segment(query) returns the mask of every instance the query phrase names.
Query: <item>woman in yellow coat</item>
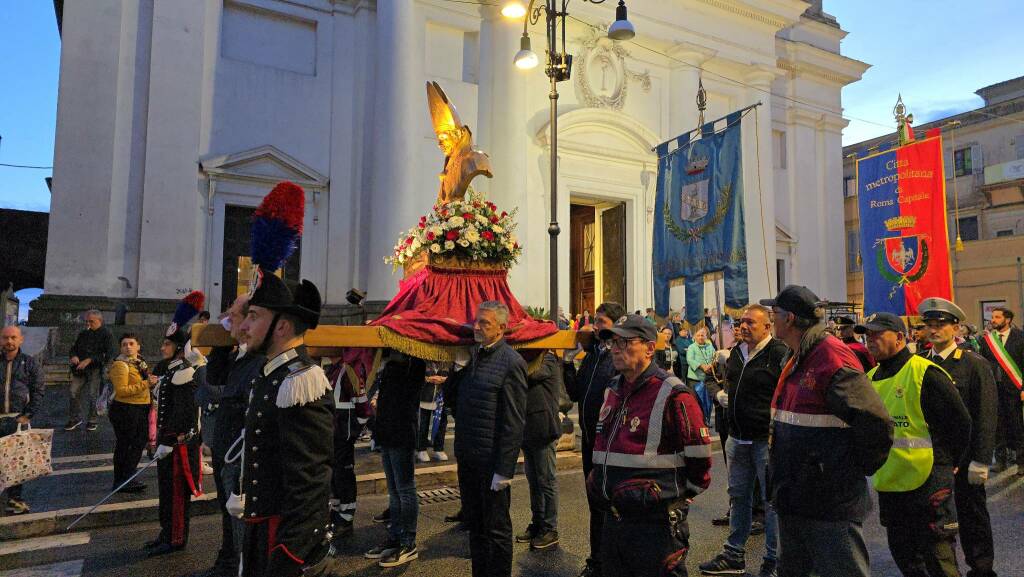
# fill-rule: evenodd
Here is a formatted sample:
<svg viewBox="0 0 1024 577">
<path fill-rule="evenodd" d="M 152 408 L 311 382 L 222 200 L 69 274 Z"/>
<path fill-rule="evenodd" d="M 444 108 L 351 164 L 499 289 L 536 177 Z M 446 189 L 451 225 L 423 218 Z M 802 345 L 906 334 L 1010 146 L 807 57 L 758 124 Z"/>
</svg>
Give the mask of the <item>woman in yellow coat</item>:
<svg viewBox="0 0 1024 577">
<path fill-rule="evenodd" d="M 140 344 L 135 334 L 127 333 L 120 338 L 120 354 L 109 369 L 109 378 L 113 386 L 113 396 L 109 408 L 109 416 L 115 435 L 113 488 L 117 487 L 134 474 L 148 440 L 148 418 L 151 400 L 149 382 L 149 369 L 144 360 L 139 356 Z M 122 488 L 121 492 L 132 493 L 144 491 L 146 486 L 138 480 Z"/>
</svg>

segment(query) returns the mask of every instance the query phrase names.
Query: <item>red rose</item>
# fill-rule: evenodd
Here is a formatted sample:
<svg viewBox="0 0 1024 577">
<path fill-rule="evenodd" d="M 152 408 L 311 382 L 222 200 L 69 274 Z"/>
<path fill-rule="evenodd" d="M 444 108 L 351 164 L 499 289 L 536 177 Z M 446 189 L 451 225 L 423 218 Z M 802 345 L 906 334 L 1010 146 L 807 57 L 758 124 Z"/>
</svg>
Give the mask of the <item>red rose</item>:
<svg viewBox="0 0 1024 577">
<path fill-rule="evenodd" d="M 496 224 L 499 220 L 500 219 L 496 216 L 492 216 L 490 217 L 490 221 L 492 224 Z"/>
<path fill-rule="evenodd" d="M 475 208 L 480 208 L 480 206 L 481 206 L 479 202 L 473 202 L 472 205 Z"/>
<path fill-rule="evenodd" d="M 487 204 L 488 208 L 492 209 L 490 210 L 494 210 L 496 209 L 496 205 L 493 203 L 488 201 L 486 204 Z"/>
<path fill-rule="evenodd" d="M 418 224 L 418 228 L 423 229 L 425 229 L 425 222 L 421 222 Z"/>
<path fill-rule="evenodd" d="M 490 231 L 484 231 L 481 235 L 485 240 L 489 241 L 493 241 L 495 237 L 494 233 Z"/>
<path fill-rule="evenodd" d="M 423 222 L 427 221 L 426 220 L 426 216 L 424 215 L 420 217 L 420 221 Z"/>
<path fill-rule="evenodd" d="M 407 245 L 411 245 L 413 242 L 413 238 L 414 237 L 410 236 L 405 240 L 405 244 Z"/>
<path fill-rule="evenodd" d="M 458 231 L 456 230 L 451 230 L 447 232 L 445 236 L 446 240 L 450 240 L 453 241 L 458 239 L 459 235 Z"/>
<path fill-rule="evenodd" d="M 501 216 L 500 214 L 501 218 L 503 218 L 507 216 L 507 212 L 503 211 L 502 211 Z"/>
<path fill-rule="evenodd" d="M 519 248 L 519 246 L 518 242 L 515 242 L 514 244 L 514 248 Z"/>
<path fill-rule="evenodd" d="M 470 221 L 474 219 L 474 215 L 469 212 L 465 212 L 467 213 L 463 213 L 462 217 L 466 220 L 470 220 Z"/>
<path fill-rule="evenodd" d="M 427 232 L 426 235 L 426 237 L 428 241 L 433 241 L 435 238 L 435 236 L 433 232 Z"/>
</svg>

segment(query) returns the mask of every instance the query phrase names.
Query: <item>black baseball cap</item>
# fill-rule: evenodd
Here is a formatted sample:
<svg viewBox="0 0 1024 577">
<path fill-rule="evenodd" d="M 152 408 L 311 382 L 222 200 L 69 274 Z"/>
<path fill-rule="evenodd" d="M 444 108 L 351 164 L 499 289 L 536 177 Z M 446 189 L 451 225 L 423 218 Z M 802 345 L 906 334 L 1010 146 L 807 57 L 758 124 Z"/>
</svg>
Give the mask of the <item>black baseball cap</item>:
<svg viewBox="0 0 1024 577">
<path fill-rule="evenodd" d="M 906 333 L 906 327 L 901 317 L 892 313 L 883 312 L 873 314 L 865 318 L 864 322 L 855 326 L 855 332 L 859 334 L 870 332 L 890 331 Z"/>
<path fill-rule="evenodd" d="M 856 324 L 852 317 L 846 316 L 839 316 L 834 319 L 835 324 L 838 326 L 852 326 Z"/>
<path fill-rule="evenodd" d="M 818 318 L 814 311 L 820 306 L 820 299 L 807 287 L 796 285 L 788 285 L 782 289 L 774 299 L 763 299 L 759 301 L 761 305 L 768 307 L 776 307 L 782 309 L 799 317 L 813 320 Z"/>
<path fill-rule="evenodd" d="M 609 329 L 603 329 L 598 333 L 598 337 L 603 340 L 608 340 L 616 336 L 624 338 L 641 338 L 647 341 L 658 341 L 657 328 L 647 320 L 640 316 L 635 314 L 629 314 L 621 317 L 615 322 L 613 327 Z"/>
</svg>

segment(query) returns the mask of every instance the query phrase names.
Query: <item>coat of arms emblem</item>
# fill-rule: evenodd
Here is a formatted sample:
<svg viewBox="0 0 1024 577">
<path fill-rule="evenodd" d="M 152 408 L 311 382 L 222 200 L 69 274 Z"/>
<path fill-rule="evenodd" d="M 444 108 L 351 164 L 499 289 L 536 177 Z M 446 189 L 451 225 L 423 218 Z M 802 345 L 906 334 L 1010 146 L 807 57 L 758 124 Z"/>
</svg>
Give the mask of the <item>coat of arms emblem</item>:
<svg viewBox="0 0 1024 577">
<path fill-rule="evenodd" d="M 709 181 L 706 179 L 685 185 L 681 188 L 680 197 L 680 217 L 682 221 L 695 221 L 700 219 L 707 215 L 709 206 L 708 197 L 708 187 Z"/>
</svg>

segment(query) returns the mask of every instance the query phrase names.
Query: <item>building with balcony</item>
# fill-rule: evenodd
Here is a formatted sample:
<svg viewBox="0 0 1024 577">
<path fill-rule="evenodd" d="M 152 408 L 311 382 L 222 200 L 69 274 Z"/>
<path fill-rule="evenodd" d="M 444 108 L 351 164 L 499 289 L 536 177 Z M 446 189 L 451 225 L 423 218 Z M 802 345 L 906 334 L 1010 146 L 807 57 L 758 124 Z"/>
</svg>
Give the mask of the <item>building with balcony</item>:
<svg viewBox="0 0 1024 577">
<path fill-rule="evenodd" d="M 979 325 L 990 318 L 990 310 L 996 306 L 1007 306 L 1016 311 L 1019 319 L 1024 312 L 1020 260 L 1024 255 L 1024 76 L 982 88 L 976 92 L 984 102 L 980 108 L 913 127 L 919 137 L 932 128 L 942 128 L 946 196 L 950 247 L 955 247 L 958 233 L 964 250 L 952 250 L 954 298 L 967 314 L 971 322 Z M 844 208 L 846 236 L 847 292 L 851 301 L 863 303 L 863 280 L 861 269 L 855 156 L 896 140 L 894 133 L 844 147 Z M 911 113 L 914 103 L 908 103 Z"/>
</svg>

